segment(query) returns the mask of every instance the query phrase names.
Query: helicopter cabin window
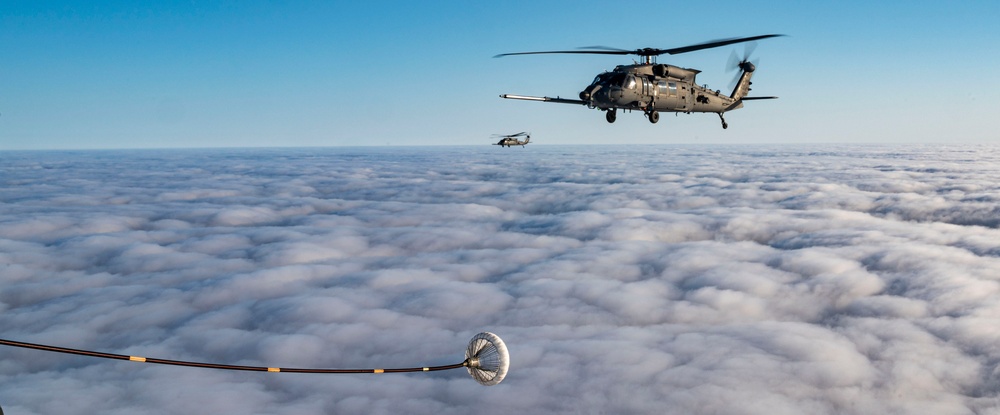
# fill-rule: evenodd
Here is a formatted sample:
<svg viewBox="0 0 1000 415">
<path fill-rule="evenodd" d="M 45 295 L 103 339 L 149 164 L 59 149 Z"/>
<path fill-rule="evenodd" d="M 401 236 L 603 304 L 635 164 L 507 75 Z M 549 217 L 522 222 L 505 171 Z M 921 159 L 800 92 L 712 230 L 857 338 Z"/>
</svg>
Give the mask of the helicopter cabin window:
<svg viewBox="0 0 1000 415">
<path fill-rule="evenodd" d="M 672 82 L 660 81 L 658 84 L 659 93 L 663 95 L 670 96 L 677 96 L 677 87 L 676 83 Z"/>
</svg>

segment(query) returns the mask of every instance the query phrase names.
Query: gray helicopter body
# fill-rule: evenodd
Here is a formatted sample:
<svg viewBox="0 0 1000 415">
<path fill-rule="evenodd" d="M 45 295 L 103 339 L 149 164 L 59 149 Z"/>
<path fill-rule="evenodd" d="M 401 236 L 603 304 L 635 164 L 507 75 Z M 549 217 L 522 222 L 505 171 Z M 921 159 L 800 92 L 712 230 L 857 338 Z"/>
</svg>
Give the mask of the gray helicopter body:
<svg viewBox="0 0 1000 415">
<path fill-rule="evenodd" d="M 526 132 L 516 133 L 518 134 L 503 135 L 495 134 L 494 137 L 503 137 L 497 142 L 492 145 L 498 145 L 502 147 L 509 147 L 517 145 L 524 146 L 530 143 L 530 134 Z M 525 137 L 525 140 L 520 140 L 516 137 L 521 137 Z"/>
<path fill-rule="evenodd" d="M 721 112 L 737 108 L 728 108 L 743 98 L 736 93 L 741 89 L 739 84 L 730 96 L 724 95 L 718 90 L 713 91 L 696 84 L 696 75 L 701 71 L 663 64 L 617 66 L 613 71 L 600 74 L 581 94 L 582 101 L 595 108 L 604 110 L 619 109 L 671 112 Z M 745 78 L 749 84 L 749 74 Z"/>
<path fill-rule="evenodd" d="M 642 111 L 651 123 L 659 121 L 659 112 L 690 113 L 715 113 L 719 115 L 724 129 L 728 127 L 722 114 L 743 107 L 743 101 L 759 99 L 773 99 L 777 97 L 748 97 L 752 76 L 757 67 L 749 61 L 750 47 L 742 61 L 730 65 L 741 70 L 735 88 L 727 96 L 718 90 L 712 90 L 697 84 L 696 76 L 702 71 L 653 62 L 652 57 L 665 53 L 676 54 L 781 35 L 766 35 L 748 38 L 728 39 L 674 49 L 640 49 L 633 51 L 597 47 L 605 50 L 537 52 L 529 52 L 502 54 L 497 56 L 549 53 L 634 54 L 646 57 L 644 64 L 620 65 L 613 70 L 599 74 L 589 86 L 579 93 L 580 100 L 572 99 L 502 94 L 501 98 L 584 105 L 592 109 L 599 109 L 606 112 L 606 120 L 610 123 L 616 122 L 617 110 Z"/>
</svg>

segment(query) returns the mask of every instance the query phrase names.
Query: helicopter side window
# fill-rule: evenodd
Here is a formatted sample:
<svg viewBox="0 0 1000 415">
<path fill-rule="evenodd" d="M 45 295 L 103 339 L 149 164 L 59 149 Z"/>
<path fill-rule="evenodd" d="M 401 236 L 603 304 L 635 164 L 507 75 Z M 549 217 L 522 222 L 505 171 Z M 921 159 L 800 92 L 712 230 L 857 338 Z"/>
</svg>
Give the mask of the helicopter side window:
<svg viewBox="0 0 1000 415">
<path fill-rule="evenodd" d="M 671 83 L 668 83 L 669 93 L 671 95 L 677 95 L 677 84 L 673 82 L 669 82 Z"/>
<path fill-rule="evenodd" d="M 636 81 L 634 77 L 630 76 L 628 76 L 625 83 L 625 88 L 634 90 L 636 87 Z"/>
</svg>

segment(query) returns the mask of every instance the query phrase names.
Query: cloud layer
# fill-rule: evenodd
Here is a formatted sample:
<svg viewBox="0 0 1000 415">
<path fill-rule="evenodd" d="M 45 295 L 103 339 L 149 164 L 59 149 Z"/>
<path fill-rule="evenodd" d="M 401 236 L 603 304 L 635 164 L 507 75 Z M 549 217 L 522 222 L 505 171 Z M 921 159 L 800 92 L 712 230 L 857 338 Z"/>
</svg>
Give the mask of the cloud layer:
<svg viewBox="0 0 1000 415">
<path fill-rule="evenodd" d="M 4 153 L 0 171 L 0 320 L 3 338 L 83 349 L 173 359 L 290 367 L 404 367 L 460 363 L 466 342 L 478 331 L 493 331 L 505 340 L 513 358 L 507 380 L 495 387 L 481 387 L 461 371 L 405 375 L 307 375 L 229 372 L 128 363 L 10 348 L 0 349 L 0 405 L 11 414 L 350 413 L 672 413 L 741 414 L 1000 413 L 1000 148 L 993 146 L 632 146 L 495 148 L 475 147 Z"/>
</svg>

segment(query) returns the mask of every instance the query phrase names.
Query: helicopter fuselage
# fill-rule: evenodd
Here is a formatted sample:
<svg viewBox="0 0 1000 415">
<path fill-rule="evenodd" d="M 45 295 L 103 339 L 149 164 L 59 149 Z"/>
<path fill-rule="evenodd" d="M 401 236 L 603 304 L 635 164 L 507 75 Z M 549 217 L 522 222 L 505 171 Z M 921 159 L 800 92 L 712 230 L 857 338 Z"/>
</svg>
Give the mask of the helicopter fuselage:
<svg viewBox="0 0 1000 415">
<path fill-rule="evenodd" d="M 776 33 L 756 36 L 715 40 L 698 44 L 668 49 L 646 48 L 631 50 L 594 46 L 572 50 L 506 53 L 493 56 L 498 57 L 517 55 L 566 54 L 636 55 L 644 59 L 643 64 L 619 65 L 611 71 L 600 73 L 580 94 L 578 99 L 544 97 L 502 94 L 501 98 L 582 105 L 604 111 L 608 122 L 615 122 L 618 109 L 643 111 L 651 124 L 659 121 L 659 112 L 690 113 L 717 113 L 724 129 L 729 127 L 724 118 L 724 112 L 742 108 L 745 100 L 773 99 L 778 97 L 748 97 L 752 76 L 757 66 L 749 61 L 752 44 L 748 44 L 742 60 L 736 63 L 734 52 L 730 67 L 741 70 L 735 87 L 730 95 L 724 95 L 718 90 L 712 90 L 695 82 L 698 70 L 657 63 L 654 58 L 664 54 L 674 55 L 781 36 Z"/>
<path fill-rule="evenodd" d="M 511 147 L 517 145 L 523 146 L 529 143 L 530 139 L 528 140 L 522 141 L 515 138 L 505 138 L 494 144 L 494 145 L 498 145 L 502 147 Z"/>
<path fill-rule="evenodd" d="M 612 71 L 599 74 L 590 85 L 580 92 L 580 100 L 589 107 L 608 111 L 614 109 L 668 112 L 722 112 L 737 108 L 742 104 L 730 108 L 739 98 L 730 97 L 696 84 L 696 75 L 701 71 L 662 64 L 619 65 Z"/>
<path fill-rule="evenodd" d="M 519 132 L 521 133 L 506 135 L 494 135 L 502 138 L 497 142 L 493 145 L 498 145 L 502 147 L 511 147 L 517 145 L 519 145 L 523 147 L 529 143 L 531 138 L 530 134 L 526 132 Z M 523 141 L 518 139 L 517 137 L 526 137 Z"/>
<path fill-rule="evenodd" d="M 747 97 L 755 67 L 752 63 L 743 62 L 738 66 L 742 71 L 731 95 L 724 95 L 718 90 L 714 90 L 696 84 L 696 75 L 701 71 L 669 65 L 653 63 L 617 66 L 614 70 L 599 74 L 579 95 L 579 100 L 571 99 L 503 94 L 502 98 L 585 105 L 589 108 L 605 111 L 606 120 L 610 123 L 615 123 L 618 109 L 642 111 L 651 123 L 659 122 L 659 112 L 690 113 L 718 113 L 724 129 L 729 127 L 722 115 L 726 112 L 743 107 L 743 101 L 757 99 L 772 99 L 776 97 Z"/>
</svg>

